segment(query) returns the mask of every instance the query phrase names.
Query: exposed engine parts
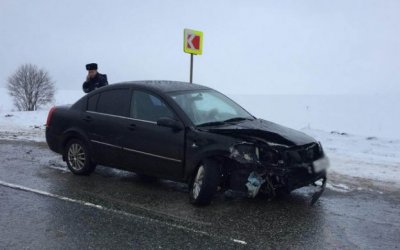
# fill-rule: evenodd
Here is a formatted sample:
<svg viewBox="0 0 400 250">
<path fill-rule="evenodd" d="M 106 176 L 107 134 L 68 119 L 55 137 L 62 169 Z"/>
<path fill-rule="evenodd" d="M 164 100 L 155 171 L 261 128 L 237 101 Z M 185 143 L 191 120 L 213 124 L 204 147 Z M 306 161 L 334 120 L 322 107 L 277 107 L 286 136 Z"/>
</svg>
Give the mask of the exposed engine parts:
<svg viewBox="0 0 400 250">
<path fill-rule="evenodd" d="M 232 191 L 227 194 L 230 196 L 244 196 L 254 198 L 261 192 L 271 198 L 275 197 L 278 191 L 284 190 L 289 192 L 306 184 L 322 180 L 322 184 L 319 187 L 319 189 L 312 197 L 311 205 L 315 203 L 324 191 L 326 182 L 326 169 L 329 163 L 327 158 L 323 154 L 322 147 L 316 143 L 310 144 L 303 147 L 297 147 L 291 148 L 285 147 L 279 148 L 276 144 L 273 148 L 268 145 L 257 144 L 250 142 L 240 142 L 233 145 L 229 148 L 230 155 L 228 156 L 235 162 L 236 166 L 231 173 L 231 187 Z"/>
</svg>

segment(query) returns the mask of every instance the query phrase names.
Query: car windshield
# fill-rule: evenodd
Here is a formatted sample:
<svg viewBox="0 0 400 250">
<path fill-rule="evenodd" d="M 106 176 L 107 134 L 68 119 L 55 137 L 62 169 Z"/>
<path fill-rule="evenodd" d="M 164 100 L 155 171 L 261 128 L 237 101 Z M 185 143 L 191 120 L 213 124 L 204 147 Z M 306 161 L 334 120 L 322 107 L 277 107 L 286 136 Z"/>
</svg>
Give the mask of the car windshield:
<svg viewBox="0 0 400 250">
<path fill-rule="evenodd" d="M 198 91 L 193 91 L 174 93 L 169 94 L 183 110 L 195 125 L 198 126 L 219 125 L 228 122 L 234 122 L 246 120 L 253 120 L 254 117 L 237 104 L 225 96 L 218 92 L 213 90 L 202 90 Z"/>
</svg>

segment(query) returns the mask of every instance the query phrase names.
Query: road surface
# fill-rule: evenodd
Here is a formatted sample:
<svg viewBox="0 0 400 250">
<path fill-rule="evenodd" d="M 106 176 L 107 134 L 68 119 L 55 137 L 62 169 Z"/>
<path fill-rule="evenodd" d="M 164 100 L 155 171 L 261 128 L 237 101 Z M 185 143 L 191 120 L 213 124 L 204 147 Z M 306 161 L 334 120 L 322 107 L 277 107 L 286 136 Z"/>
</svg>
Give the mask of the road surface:
<svg viewBox="0 0 400 250">
<path fill-rule="evenodd" d="M 240 198 L 228 199 L 219 193 L 210 206 L 204 207 L 194 207 L 188 202 L 187 185 L 161 180 L 146 182 L 133 173 L 98 166 L 95 172 L 89 176 L 77 176 L 68 171 L 60 156 L 50 151 L 45 143 L 0 140 L 0 249 L 158 249 L 275 249 L 280 248 L 315 249 L 400 249 L 400 191 L 384 190 L 369 185 L 367 180 L 359 181 L 365 186 L 348 190 L 328 189 L 314 206 L 309 206 L 311 188 L 303 188 L 286 197 L 270 201 L 261 198 L 251 199 Z M 333 175 L 329 184 L 339 186 L 340 182 L 350 186 L 349 178 Z"/>
</svg>

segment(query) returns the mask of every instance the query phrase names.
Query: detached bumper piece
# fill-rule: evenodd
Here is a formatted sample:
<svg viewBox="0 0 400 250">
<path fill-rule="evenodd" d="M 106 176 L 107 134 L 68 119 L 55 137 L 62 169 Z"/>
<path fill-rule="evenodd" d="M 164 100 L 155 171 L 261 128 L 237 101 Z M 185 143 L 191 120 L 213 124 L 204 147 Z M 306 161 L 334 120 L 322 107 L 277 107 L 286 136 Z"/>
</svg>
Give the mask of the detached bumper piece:
<svg viewBox="0 0 400 250">
<path fill-rule="evenodd" d="M 325 190 L 326 182 L 326 173 L 325 171 L 318 173 L 308 173 L 308 168 L 302 168 L 293 171 L 293 169 L 277 175 L 277 171 L 270 171 L 272 172 L 247 169 L 238 169 L 231 173 L 229 189 L 225 194 L 226 196 L 231 198 L 236 197 L 244 197 L 253 198 L 260 194 L 266 195 L 267 197 L 271 199 L 282 193 L 289 193 L 296 189 L 311 185 L 318 187 L 317 192 L 313 194 L 311 203 L 313 206 Z M 318 186 L 317 183 L 321 183 Z"/>
<path fill-rule="evenodd" d="M 257 172 L 251 172 L 247 180 L 249 181 L 246 184 L 248 196 L 252 198 L 256 197 L 261 187 L 266 181 L 261 175 L 257 174 Z"/>
</svg>

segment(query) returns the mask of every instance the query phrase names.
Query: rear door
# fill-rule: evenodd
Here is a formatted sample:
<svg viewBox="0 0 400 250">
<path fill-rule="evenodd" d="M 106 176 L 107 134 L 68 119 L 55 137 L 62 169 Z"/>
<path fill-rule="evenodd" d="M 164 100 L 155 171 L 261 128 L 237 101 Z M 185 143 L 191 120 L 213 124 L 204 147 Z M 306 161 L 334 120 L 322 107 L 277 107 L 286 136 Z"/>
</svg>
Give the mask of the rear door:
<svg viewBox="0 0 400 250">
<path fill-rule="evenodd" d="M 156 125 L 157 120 L 162 117 L 168 117 L 177 120 L 177 117 L 173 111 L 162 98 L 151 92 L 139 90 L 134 90 L 132 97 L 130 111 L 130 122 L 128 126 L 130 130 L 123 139 L 124 158 L 129 160 L 129 164 L 133 165 L 135 171 L 147 174 L 156 175 L 160 177 L 166 177 L 174 179 L 178 179 L 182 177 L 183 171 L 184 147 L 184 130 L 177 131 L 171 128 Z"/>
<path fill-rule="evenodd" d="M 88 108 L 85 119 L 90 124 L 89 129 L 89 137 L 95 152 L 95 157 L 98 162 L 105 165 L 118 166 L 121 164 L 122 139 L 124 135 L 121 131 L 125 131 L 126 121 L 128 119 L 131 96 L 130 89 L 128 88 L 119 88 L 115 89 L 107 90 L 90 97 L 88 101 Z"/>
</svg>

